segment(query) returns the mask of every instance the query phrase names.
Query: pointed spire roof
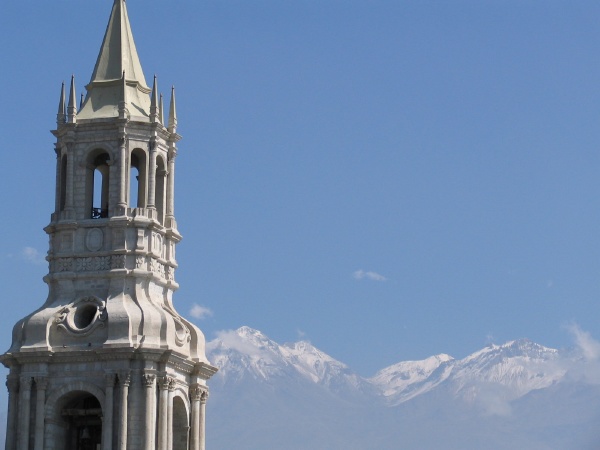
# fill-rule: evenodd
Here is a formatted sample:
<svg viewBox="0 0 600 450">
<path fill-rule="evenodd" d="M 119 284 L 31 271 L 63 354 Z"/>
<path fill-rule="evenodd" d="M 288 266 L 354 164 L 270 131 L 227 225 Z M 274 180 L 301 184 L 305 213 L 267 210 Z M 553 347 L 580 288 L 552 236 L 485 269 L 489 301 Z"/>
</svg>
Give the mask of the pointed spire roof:
<svg viewBox="0 0 600 450">
<path fill-rule="evenodd" d="M 76 121 L 75 118 L 77 114 L 76 100 L 75 79 L 74 75 L 72 75 L 71 79 L 69 99 L 68 103 L 67 112 L 67 123 L 73 123 Z"/>
<path fill-rule="evenodd" d="M 150 117 L 150 121 L 155 123 L 157 119 L 159 114 L 158 105 L 158 100 L 159 102 L 158 95 L 157 78 L 154 74 L 154 78 L 151 98 Z"/>
<path fill-rule="evenodd" d="M 176 87 L 172 86 L 170 102 L 170 106 L 168 126 L 169 131 L 173 133 L 176 132 L 177 126 L 176 100 L 175 99 L 175 88 Z"/>
<path fill-rule="evenodd" d="M 164 108 L 163 99 L 163 95 L 161 92 L 160 96 L 159 107 L 159 122 L 164 125 Z"/>
<path fill-rule="evenodd" d="M 147 86 L 133 37 L 127 11 L 125 0 L 115 0 L 113 6 L 104 38 L 90 82 L 86 87 L 88 95 L 77 119 L 90 119 L 116 117 L 118 113 L 118 107 L 123 98 L 123 84 L 122 75 L 124 71 L 127 77 L 125 81 L 130 114 L 148 120 L 150 113 L 150 100 L 148 95 L 151 91 Z"/>
<path fill-rule="evenodd" d="M 66 119 L 66 103 L 65 84 L 63 80 L 61 90 L 57 114 L 57 125 L 59 126 L 64 123 L 65 123 Z"/>
<path fill-rule="evenodd" d="M 148 89 L 137 52 L 132 33 L 127 11 L 124 0 L 115 0 L 100 52 L 95 67 L 91 80 L 91 83 L 97 82 L 119 80 L 124 70 L 131 81 L 135 81 L 141 84 L 142 87 Z"/>
</svg>

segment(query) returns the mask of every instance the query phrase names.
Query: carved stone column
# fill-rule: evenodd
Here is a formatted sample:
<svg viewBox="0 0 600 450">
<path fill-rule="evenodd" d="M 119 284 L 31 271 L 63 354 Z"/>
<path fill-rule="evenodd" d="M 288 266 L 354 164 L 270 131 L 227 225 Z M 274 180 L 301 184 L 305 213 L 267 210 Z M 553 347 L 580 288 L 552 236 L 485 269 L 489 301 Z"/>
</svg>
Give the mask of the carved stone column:
<svg viewBox="0 0 600 450">
<path fill-rule="evenodd" d="M 114 398 L 114 394 L 115 374 L 105 374 L 105 405 L 103 413 L 102 432 L 102 450 L 112 450 L 113 438 L 113 420 Z"/>
<path fill-rule="evenodd" d="M 23 376 L 20 380 L 19 411 L 19 418 L 18 429 L 19 427 L 18 439 L 19 443 L 18 448 L 20 450 L 29 450 L 29 436 L 31 392 L 32 377 L 28 376 Z"/>
<path fill-rule="evenodd" d="M 168 446 L 168 414 L 169 392 L 169 385 L 172 379 L 171 377 L 165 376 L 160 379 L 159 387 L 160 391 L 159 404 L 158 436 L 158 450 L 167 450 Z"/>
<path fill-rule="evenodd" d="M 191 406 L 192 406 L 191 417 L 191 423 L 190 450 L 200 450 L 200 403 L 202 395 L 203 389 L 199 384 L 194 384 L 190 390 Z"/>
<path fill-rule="evenodd" d="M 205 423 L 206 403 L 209 394 L 207 390 L 203 390 L 201 395 L 200 406 L 200 418 L 199 416 L 200 437 L 199 442 L 200 440 L 199 450 L 205 450 L 205 436 L 206 430 Z"/>
<path fill-rule="evenodd" d="M 166 223 L 168 227 L 172 226 L 174 218 L 174 188 L 175 166 L 175 160 L 177 153 L 176 149 L 173 146 L 170 151 L 168 162 L 167 188 L 166 215 Z"/>
<path fill-rule="evenodd" d="M 143 374 L 143 380 L 145 388 L 145 420 L 144 441 L 146 450 L 155 450 L 154 440 L 155 436 L 156 407 L 155 402 L 156 395 L 155 394 L 155 382 L 156 376 L 153 374 Z"/>
<path fill-rule="evenodd" d="M 167 425 L 167 435 L 168 437 L 167 450 L 173 450 L 173 394 L 176 386 L 175 379 L 170 378 L 168 388 L 168 402 Z"/>
<path fill-rule="evenodd" d="M 6 385 L 8 389 L 9 396 L 7 424 L 5 450 L 15 450 L 17 442 L 16 424 L 17 424 L 16 418 L 18 413 L 18 395 L 19 381 L 16 377 L 9 375 L 7 378 Z"/>
<path fill-rule="evenodd" d="M 155 208 L 156 179 L 156 141 L 152 140 L 150 143 L 150 160 L 148 166 L 148 195 L 147 208 Z"/>
<path fill-rule="evenodd" d="M 67 175 L 65 174 L 61 174 L 62 164 L 62 160 L 60 146 L 56 144 L 55 148 L 56 158 L 55 191 L 55 212 L 58 216 L 61 210 L 61 200 L 62 188 L 63 184 L 61 178 Z"/>
<path fill-rule="evenodd" d="M 119 188 L 118 215 L 124 215 L 127 207 L 127 202 L 126 193 L 127 187 L 126 183 L 127 175 L 127 140 L 124 136 L 119 139 Z"/>
<path fill-rule="evenodd" d="M 46 377 L 35 377 L 36 389 L 36 406 L 35 429 L 35 433 L 34 450 L 43 450 L 44 448 L 45 415 L 45 397 L 48 381 Z"/>
<path fill-rule="evenodd" d="M 74 156 L 74 143 L 67 143 L 67 163 L 66 186 L 65 211 L 69 211 L 70 215 L 69 218 L 74 218 L 72 215 L 74 205 L 73 204 L 74 185 L 73 182 L 75 176 L 74 171 L 75 171 Z"/>
<path fill-rule="evenodd" d="M 130 382 L 131 380 L 129 372 L 124 372 L 119 374 L 119 381 L 121 385 L 120 419 L 119 436 L 119 441 L 118 450 L 127 450 L 127 446 L 128 406 L 128 394 Z"/>
</svg>

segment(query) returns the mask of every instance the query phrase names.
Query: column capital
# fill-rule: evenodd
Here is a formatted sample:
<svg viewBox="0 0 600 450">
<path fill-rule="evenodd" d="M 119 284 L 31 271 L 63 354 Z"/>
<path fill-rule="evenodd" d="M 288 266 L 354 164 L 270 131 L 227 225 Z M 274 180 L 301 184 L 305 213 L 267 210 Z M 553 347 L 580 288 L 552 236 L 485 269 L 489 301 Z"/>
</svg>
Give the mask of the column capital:
<svg viewBox="0 0 600 450">
<path fill-rule="evenodd" d="M 160 389 L 163 390 L 167 390 L 171 391 L 174 390 L 175 386 L 175 379 L 172 377 L 168 376 L 164 376 L 160 378 Z"/>
<path fill-rule="evenodd" d="M 131 380 L 131 376 L 129 371 L 123 371 L 118 374 L 118 379 L 122 386 L 128 387 L 130 384 Z"/>
<path fill-rule="evenodd" d="M 37 376 L 33 379 L 35 379 L 36 386 L 38 391 L 41 390 L 46 390 L 48 386 L 48 381 L 47 377 L 43 376 Z"/>
<path fill-rule="evenodd" d="M 30 390 L 33 380 L 34 379 L 30 376 L 21 376 L 19 381 L 21 390 Z"/>
<path fill-rule="evenodd" d="M 190 396 L 193 401 L 200 401 L 203 403 L 205 403 L 208 396 L 208 389 L 204 386 L 199 384 L 195 384 L 191 387 L 190 392 Z"/>
<path fill-rule="evenodd" d="M 145 387 L 148 388 L 153 388 L 156 377 L 156 375 L 154 374 L 146 373 L 142 375 L 143 382 Z"/>
<path fill-rule="evenodd" d="M 10 393 L 14 393 L 18 391 L 19 387 L 19 378 L 14 376 L 7 376 L 6 385 L 9 392 Z"/>
</svg>

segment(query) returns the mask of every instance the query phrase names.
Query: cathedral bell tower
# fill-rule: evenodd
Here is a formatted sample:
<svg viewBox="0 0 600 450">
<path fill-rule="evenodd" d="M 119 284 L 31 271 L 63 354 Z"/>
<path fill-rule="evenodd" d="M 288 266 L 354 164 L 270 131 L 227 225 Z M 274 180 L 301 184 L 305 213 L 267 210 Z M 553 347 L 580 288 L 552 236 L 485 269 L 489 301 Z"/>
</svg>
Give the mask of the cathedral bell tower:
<svg viewBox="0 0 600 450">
<path fill-rule="evenodd" d="M 164 112 L 155 77 L 152 89 L 147 86 L 133 38 L 124 0 L 115 0 L 100 52 L 86 94 L 78 106 L 74 77 L 67 92 L 63 83 L 58 107 L 56 136 L 56 200 L 50 223 L 45 229 L 49 236 L 49 273 L 44 279 L 50 290 L 44 305 L 14 325 L 11 347 L 0 359 L 10 370 L 8 378 L 9 399 L 6 450 L 205 450 L 205 405 L 208 393 L 206 382 L 216 371 L 205 356 L 205 338 L 199 329 L 176 312 L 172 297 L 177 288 L 175 246 L 181 240 L 174 214 L 174 182 L 178 140 L 175 90 L 171 90 L 168 118 Z"/>
</svg>

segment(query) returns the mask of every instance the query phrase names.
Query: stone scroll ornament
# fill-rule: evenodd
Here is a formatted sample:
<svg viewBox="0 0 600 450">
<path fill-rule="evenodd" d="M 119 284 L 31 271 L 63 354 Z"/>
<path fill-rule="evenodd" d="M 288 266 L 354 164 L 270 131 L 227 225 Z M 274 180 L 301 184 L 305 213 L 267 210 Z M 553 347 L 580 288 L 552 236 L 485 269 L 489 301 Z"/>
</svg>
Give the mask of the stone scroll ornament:
<svg viewBox="0 0 600 450">
<path fill-rule="evenodd" d="M 94 296 L 87 296 L 79 299 L 58 311 L 55 315 L 55 321 L 58 329 L 74 336 L 84 337 L 92 333 L 95 329 L 104 327 L 107 317 L 106 306 L 106 302 Z"/>
<path fill-rule="evenodd" d="M 175 325 L 175 341 L 176 345 L 180 347 L 190 342 L 191 340 L 191 334 L 189 329 L 183 321 L 181 317 L 168 306 L 163 303 L 162 307 L 165 311 L 171 315 L 174 321 Z"/>
</svg>

